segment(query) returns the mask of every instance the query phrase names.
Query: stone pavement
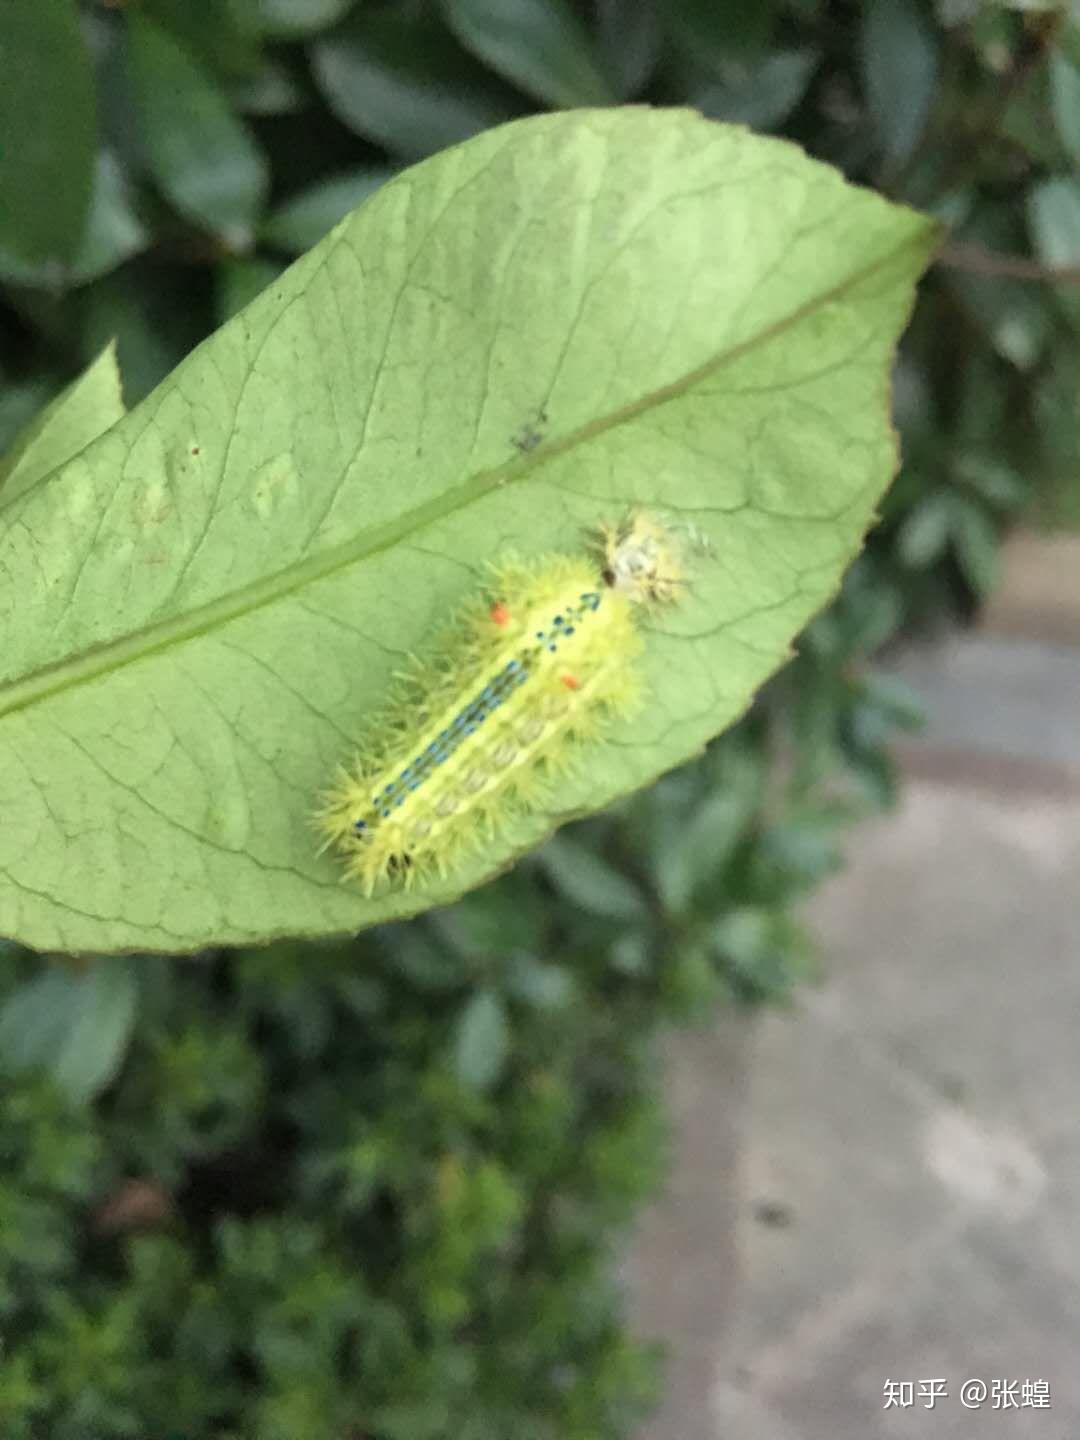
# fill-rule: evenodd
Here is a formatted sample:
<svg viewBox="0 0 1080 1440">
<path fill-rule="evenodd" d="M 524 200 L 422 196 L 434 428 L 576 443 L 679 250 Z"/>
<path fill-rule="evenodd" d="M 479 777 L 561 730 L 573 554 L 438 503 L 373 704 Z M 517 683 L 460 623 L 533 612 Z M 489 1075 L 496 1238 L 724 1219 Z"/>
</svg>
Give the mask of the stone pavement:
<svg viewBox="0 0 1080 1440">
<path fill-rule="evenodd" d="M 750 1022 L 727 1015 L 716 1035 L 672 1038 L 669 1085 L 681 1156 L 667 1196 L 646 1220 L 631 1271 L 640 1329 L 666 1335 L 672 1348 L 668 1403 L 641 1440 L 970 1440 L 999 1433 L 1020 1440 L 1080 1440 L 1080 654 L 1058 617 L 1051 643 L 1009 623 L 908 657 L 901 667 L 931 708 L 931 726 L 904 755 L 908 776 L 901 809 L 858 830 L 849 867 L 817 896 L 808 915 L 822 946 L 822 981 L 798 992 L 792 1009 Z M 911 1382 L 913 1405 L 884 1407 L 888 1381 Z M 961 1403 L 961 1385 L 983 1381 L 989 1393 L 978 1409 Z M 928 1408 L 919 1383 L 944 1380 L 948 1393 Z"/>
</svg>

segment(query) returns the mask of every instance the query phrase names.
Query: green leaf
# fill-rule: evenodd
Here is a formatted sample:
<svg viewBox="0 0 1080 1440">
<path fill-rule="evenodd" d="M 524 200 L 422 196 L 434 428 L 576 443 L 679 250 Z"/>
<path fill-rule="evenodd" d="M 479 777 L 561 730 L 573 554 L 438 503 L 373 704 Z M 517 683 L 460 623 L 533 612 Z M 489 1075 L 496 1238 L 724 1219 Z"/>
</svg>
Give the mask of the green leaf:
<svg viewBox="0 0 1080 1440">
<path fill-rule="evenodd" d="M 1042 524 L 1080 532 L 1080 425 L 1077 412 L 1077 397 L 1080 393 L 1080 359 L 1075 342 L 1071 336 L 1059 348 L 1039 382 L 1035 394 L 1035 415 L 1039 439 L 1038 466 L 1032 474 L 1036 516 Z"/>
<path fill-rule="evenodd" d="M 1044 182 L 1030 190 L 1028 197 L 1028 215 L 1035 251 L 1044 265 L 1053 269 L 1080 266 L 1080 177 L 1062 176 Z M 1052 288 L 1058 304 L 1071 319 L 1074 326 L 1080 330 L 1080 294 L 1075 284 L 1063 282 Z"/>
<path fill-rule="evenodd" d="M 343 18 L 352 7 L 356 0 L 256 0 L 259 27 L 266 36 L 276 39 L 290 39 L 308 35 L 329 27 Z"/>
<path fill-rule="evenodd" d="M 750 906 L 745 906 L 727 911 L 712 927 L 710 938 L 712 944 L 732 966 L 741 971 L 750 971 L 764 962 L 775 948 L 774 934 L 776 918 L 769 910 Z"/>
<path fill-rule="evenodd" d="M 806 49 L 773 51 L 757 64 L 734 62 L 723 67 L 721 77 L 696 94 L 695 103 L 703 113 L 717 119 L 745 124 L 762 131 L 780 126 L 803 98 L 821 56 L 817 51 Z"/>
<path fill-rule="evenodd" d="M 330 107 L 342 122 L 396 154 L 412 157 L 427 155 L 491 127 L 513 114 L 506 97 L 493 87 L 487 72 L 460 49 L 442 26 L 389 11 L 361 11 L 345 27 L 316 42 L 310 51 L 314 73 Z"/>
<path fill-rule="evenodd" d="M 866 96 L 882 147 L 891 165 L 897 165 L 909 157 L 924 130 L 936 90 L 938 66 L 937 39 L 917 0 L 870 0 L 864 9 L 861 59 Z"/>
<path fill-rule="evenodd" d="M 582 22 L 564 0 L 442 0 L 443 13 L 460 42 L 484 63 L 529 94 L 550 105 L 567 107 L 610 104 L 615 98 L 594 57 L 592 41 Z"/>
<path fill-rule="evenodd" d="M 549 842 L 540 855 L 541 861 L 563 896 L 587 912 L 608 919 L 623 921 L 640 921 L 646 918 L 647 911 L 643 897 L 635 884 L 592 849 L 566 836 L 560 836 Z"/>
<path fill-rule="evenodd" d="M 1030 490 L 1025 476 L 1012 465 L 997 455 L 972 448 L 958 455 L 952 466 L 955 476 L 979 492 L 988 503 L 1005 511 L 1017 509 L 1030 497 Z"/>
<path fill-rule="evenodd" d="M 620 98 L 629 99 L 640 93 L 652 76 L 661 58 L 663 38 L 657 0 L 597 0 L 597 29 L 600 49 L 607 67 L 615 78 Z"/>
<path fill-rule="evenodd" d="M 137 213 L 130 183 L 119 162 L 107 151 L 101 150 L 97 156 L 93 194 L 83 238 L 72 265 L 69 279 L 75 283 L 84 283 L 109 273 L 149 245 L 150 236 Z"/>
<path fill-rule="evenodd" d="M 454 1034 L 454 1069 L 459 1079 L 471 1088 L 481 1091 L 490 1088 L 502 1073 L 509 1047 L 509 1029 L 505 1007 L 500 995 L 488 990 L 481 990 L 471 997 L 459 1015 Z"/>
<path fill-rule="evenodd" d="M 862 674 L 861 685 L 865 700 L 882 712 L 893 726 L 909 731 L 921 729 L 926 724 L 926 707 L 922 695 L 899 676 L 885 672 L 870 670 Z"/>
<path fill-rule="evenodd" d="M 136 10 L 129 15 L 130 61 L 137 111 L 152 171 L 163 192 L 183 215 L 215 232 L 229 249 L 242 250 L 250 247 L 268 187 L 268 169 L 264 158 L 244 124 L 234 116 L 221 89 L 171 35 Z"/>
<path fill-rule="evenodd" d="M 30 1068 L 47 1066 L 59 1052 L 69 1025 L 76 992 L 71 974 L 58 966 L 50 967 L 11 993 L 0 1008 L 0 1065 L 6 1073 L 17 1073 Z"/>
<path fill-rule="evenodd" d="M 734 58 L 747 59 L 762 55 L 768 46 L 776 23 L 777 0 L 757 0 L 751 5 L 742 0 L 665 0 L 665 19 L 676 43 L 693 59 L 713 68 L 722 66 Z"/>
<path fill-rule="evenodd" d="M 112 1081 L 124 1059 L 134 1020 L 137 995 L 137 976 L 130 961 L 96 961 L 81 974 L 52 967 L 11 995 L 0 1012 L 0 1064 L 12 1071 L 44 1066 L 69 1097 L 80 1104 L 89 1101 Z"/>
<path fill-rule="evenodd" d="M 535 945 L 545 923 L 544 907 L 536 890 L 531 884 L 519 884 L 516 877 L 497 887 L 463 897 L 456 905 L 440 910 L 430 918 L 432 926 L 457 953 L 471 960 L 482 960 L 503 956 L 514 950 L 524 951 Z"/>
<path fill-rule="evenodd" d="M 985 508 L 972 502 L 956 499 L 953 508 L 951 532 L 957 559 L 966 579 L 975 593 L 981 596 L 988 596 L 996 586 L 1000 569 L 1000 541 L 997 528 Z"/>
<path fill-rule="evenodd" d="M 310 248 L 365 199 L 396 173 L 391 167 L 368 167 L 317 183 L 281 205 L 267 219 L 262 226 L 261 239 L 266 244 L 291 254 L 299 254 Z"/>
<path fill-rule="evenodd" d="M 1071 12 L 1060 31 L 1055 34 L 1055 40 L 1060 54 L 1070 61 L 1075 67 L 1080 68 L 1080 11 L 1074 3 L 1070 8 Z"/>
<path fill-rule="evenodd" d="M 1048 180 L 1033 188 L 1029 196 L 1029 216 L 1036 251 L 1043 264 L 1054 268 L 1080 265 L 1080 179 L 1063 176 Z"/>
<path fill-rule="evenodd" d="M 493 875 L 571 816 L 599 809 L 684 761 L 743 712 L 755 689 L 786 659 L 793 636 L 833 595 L 896 466 L 887 385 L 895 343 L 938 232 L 926 219 L 855 187 L 792 147 L 684 113 L 631 109 L 540 116 L 483 135 L 396 177 L 181 364 L 154 394 L 59 471 L 0 510 L 0 931 L 38 948 L 184 950 L 349 931 L 448 902 Z M 641 665 L 651 704 L 598 739 L 542 810 L 508 816 L 499 834 L 440 882 L 365 900 L 317 850 L 308 819 L 317 796 L 355 746 L 408 652 L 428 652 L 449 611 L 476 594 L 497 555 L 581 554 L 591 527 L 637 502 L 692 523 L 700 538 L 685 599 L 650 621 Z M 544 439 L 522 451 L 520 433 L 544 411 Z"/>
<path fill-rule="evenodd" d="M 85 283 L 109 272 L 146 247 L 149 236 L 136 211 L 129 181 L 120 164 L 109 151 L 101 149 L 96 158 L 90 206 L 77 252 L 68 264 L 59 267 L 55 262 L 28 264 L 9 252 L 0 250 L 0 277 L 20 285 L 56 290 L 57 286 Z"/>
<path fill-rule="evenodd" d="M 0 463 L 0 491 L 5 504 L 9 504 L 82 450 L 124 415 L 124 406 L 114 344 L 110 343 L 82 375 L 52 400 L 15 443 Z"/>
<path fill-rule="evenodd" d="M 565 966 L 540 962 L 527 955 L 515 956 L 508 967 L 507 986 L 513 997 L 532 1007 L 546 1010 L 564 1008 L 575 998 L 577 991 L 574 977 Z"/>
<path fill-rule="evenodd" d="M 229 96 L 234 106 L 241 112 L 258 116 L 292 114 L 303 110 L 310 100 L 304 90 L 287 65 L 267 59 L 252 76 L 229 87 Z"/>
<path fill-rule="evenodd" d="M 258 256 L 228 258 L 218 267 L 216 276 L 219 319 L 223 322 L 231 318 L 247 306 L 270 284 L 281 275 L 283 264 Z"/>
<path fill-rule="evenodd" d="M 1080 165 L 1080 67 L 1059 50 L 1051 55 L 1048 68 L 1049 74 L 1051 105 L 1055 124 L 1062 143 L 1074 162 Z"/>
<path fill-rule="evenodd" d="M 62 269 L 78 249 L 90 201 L 96 143 L 96 110 L 90 61 L 80 35 L 74 0 L 5 0 L 0 7 L 0 63 L 4 69 L 0 92 L 0 249 L 16 262 L 33 267 L 52 265 Z"/>
<path fill-rule="evenodd" d="M 950 287 L 963 297 L 980 327 L 986 331 L 997 352 L 1021 370 L 1030 371 L 1039 361 L 1052 334 L 1054 319 L 1052 301 L 1045 288 L 1006 277 L 991 277 L 957 272 L 949 277 Z"/>
<path fill-rule="evenodd" d="M 874 565 L 865 564 L 860 568 L 864 583 L 859 583 L 859 571 L 850 571 L 848 579 L 853 581 L 846 589 L 839 611 L 842 621 L 842 648 L 847 659 L 874 655 L 895 635 L 903 620 L 903 606 L 895 585 L 891 579 L 886 579 Z"/>
<path fill-rule="evenodd" d="M 723 978 L 733 999 L 743 1005 L 781 1002 L 789 996 L 793 983 L 806 973 L 811 952 L 805 938 L 782 913 L 772 913 L 751 907 L 736 910 L 720 921 L 711 937 L 710 950 L 721 967 Z M 836 867 L 811 839 L 809 849 L 817 851 L 812 869 L 814 884 Z"/>
<path fill-rule="evenodd" d="M 136 971 L 130 963 L 114 960 L 94 962 L 87 972 L 73 980 L 77 1001 L 62 1046 L 51 1067 L 54 1078 L 70 1097 L 79 1102 L 88 1101 L 106 1087 L 119 1071 L 125 1057 L 134 1021 L 137 997 Z"/>
<path fill-rule="evenodd" d="M 936 491 L 910 509 L 904 519 L 898 537 L 898 552 L 904 564 L 915 569 L 925 569 L 942 555 L 948 542 L 951 519 L 951 496 L 948 492 Z"/>
<path fill-rule="evenodd" d="M 227 78 L 249 76 L 257 71 L 261 59 L 258 35 L 258 0 L 141 0 L 141 5 L 153 22 L 168 30 L 177 41 L 203 64 Z"/>
<path fill-rule="evenodd" d="M 683 826 L 680 833 L 656 858 L 656 880 L 666 908 L 677 914 L 686 910 L 703 891 L 710 892 L 714 902 L 719 899 L 718 879 L 755 808 L 756 794 L 752 787 L 727 783 L 708 796 Z"/>
<path fill-rule="evenodd" d="M 1055 104 L 1051 88 L 1050 71 L 1048 65 L 1037 65 L 1024 77 L 1022 73 L 1018 84 L 1008 91 L 998 126 L 999 134 L 1027 153 L 1030 160 L 1043 170 L 1060 169 L 1069 166 L 1070 158 L 1061 136 L 1060 125 L 1054 122 Z"/>
</svg>

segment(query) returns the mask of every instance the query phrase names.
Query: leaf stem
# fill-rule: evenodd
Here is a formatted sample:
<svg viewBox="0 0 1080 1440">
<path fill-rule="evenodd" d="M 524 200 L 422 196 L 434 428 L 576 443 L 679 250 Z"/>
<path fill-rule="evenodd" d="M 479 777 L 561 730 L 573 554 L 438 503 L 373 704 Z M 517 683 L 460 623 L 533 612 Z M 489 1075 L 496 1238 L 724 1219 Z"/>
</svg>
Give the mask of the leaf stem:
<svg viewBox="0 0 1080 1440">
<path fill-rule="evenodd" d="M 996 252 L 974 243 L 955 243 L 945 246 L 939 253 L 936 261 L 938 265 L 979 275 L 1006 277 L 1020 280 L 1058 284 L 1080 283 L 1080 264 L 1057 267 L 1045 265 L 1028 257 Z"/>
</svg>

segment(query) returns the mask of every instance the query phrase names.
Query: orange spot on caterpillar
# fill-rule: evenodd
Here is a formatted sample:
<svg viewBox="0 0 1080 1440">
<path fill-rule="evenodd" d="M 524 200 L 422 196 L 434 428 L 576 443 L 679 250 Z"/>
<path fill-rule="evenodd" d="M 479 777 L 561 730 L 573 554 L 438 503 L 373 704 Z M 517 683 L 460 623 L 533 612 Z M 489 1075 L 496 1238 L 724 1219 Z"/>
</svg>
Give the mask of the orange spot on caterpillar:
<svg viewBox="0 0 1080 1440">
<path fill-rule="evenodd" d="M 581 682 L 579 678 L 572 673 L 566 672 L 559 677 L 562 684 L 569 690 L 576 691 L 581 688 Z"/>
<path fill-rule="evenodd" d="M 508 607 L 504 602 L 500 600 L 495 603 L 491 608 L 489 613 L 491 619 L 497 626 L 504 627 L 510 622 L 510 611 Z"/>
</svg>

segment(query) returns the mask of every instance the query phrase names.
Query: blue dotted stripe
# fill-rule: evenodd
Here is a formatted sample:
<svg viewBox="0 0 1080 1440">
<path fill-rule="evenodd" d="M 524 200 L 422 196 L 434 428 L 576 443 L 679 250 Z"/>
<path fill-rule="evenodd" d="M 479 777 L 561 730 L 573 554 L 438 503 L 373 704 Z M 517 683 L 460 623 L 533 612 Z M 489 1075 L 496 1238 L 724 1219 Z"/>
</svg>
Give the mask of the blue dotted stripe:
<svg viewBox="0 0 1080 1440">
<path fill-rule="evenodd" d="M 542 648 L 555 652 L 561 639 L 571 637 L 580 623 L 599 608 L 601 596 L 600 592 L 583 592 L 579 598 L 579 603 L 554 616 L 548 630 L 536 632 L 537 644 L 525 648 L 518 657 L 508 661 L 501 671 L 457 714 L 447 728 L 403 769 L 398 777 L 372 798 L 372 812 L 354 822 L 354 831 L 360 835 L 381 818 L 389 818 L 394 810 L 402 806 L 410 793 L 415 792 L 507 698 L 525 682 L 533 671 L 533 662 Z"/>
</svg>

